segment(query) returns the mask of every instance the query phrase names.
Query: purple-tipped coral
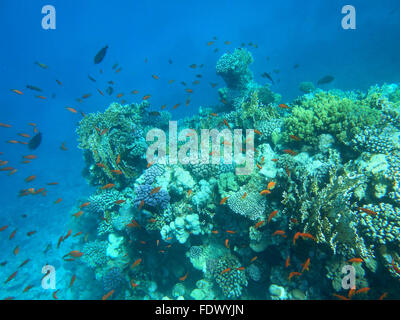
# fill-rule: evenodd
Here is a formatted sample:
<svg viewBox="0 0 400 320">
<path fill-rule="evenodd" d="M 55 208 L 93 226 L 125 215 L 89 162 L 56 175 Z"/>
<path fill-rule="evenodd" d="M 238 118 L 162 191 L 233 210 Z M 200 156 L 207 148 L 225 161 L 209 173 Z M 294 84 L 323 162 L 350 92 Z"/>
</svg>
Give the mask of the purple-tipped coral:
<svg viewBox="0 0 400 320">
<path fill-rule="evenodd" d="M 145 170 L 144 177 L 145 183 L 149 185 L 153 183 L 157 176 L 159 176 L 163 174 L 165 170 L 164 169 L 161 165 L 157 164 L 154 164 L 147 169 Z"/>
<path fill-rule="evenodd" d="M 140 185 L 135 189 L 136 197 L 134 202 L 135 206 L 139 206 L 142 201 L 143 200 L 144 200 L 144 204 L 154 208 L 165 209 L 170 201 L 170 197 L 167 191 L 165 190 L 159 190 L 159 191 L 152 194 L 151 193 L 151 192 L 154 188 L 149 184 L 143 184 L 145 185 Z"/>
</svg>

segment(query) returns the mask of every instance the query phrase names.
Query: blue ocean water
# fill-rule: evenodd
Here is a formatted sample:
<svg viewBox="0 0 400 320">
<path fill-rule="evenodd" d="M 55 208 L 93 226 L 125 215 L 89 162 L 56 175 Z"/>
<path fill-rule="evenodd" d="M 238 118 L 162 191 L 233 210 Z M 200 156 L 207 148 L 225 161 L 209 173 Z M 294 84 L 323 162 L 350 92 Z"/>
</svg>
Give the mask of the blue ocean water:
<svg viewBox="0 0 400 320">
<path fill-rule="evenodd" d="M 340 24 L 343 17 L 341 10 L 348 1 L 226 1 L 122 1 L 102 2 L 89 0 L 81 1 L 6 1 L 0 2 L 0 16 L 2 35 L 0 95 L 1 113 L 0 122 L 12 127 L 0 127 L 0 159 L 18 171 L 9 176 L 9 171 L 1 172 L 0 227 L 8 226 L 0 235 L 0 264 L 0 281 L 4 281 L 17 270 L 17 275 L 0 288 L 0 298 L 13 297 L 17 299 L 52 299 L 53 291 L 41 288 L 42 268 L 47 263 L 56 267 L 59 299 L 100 299 L 103 295 L 83 288 L 96 288 L 95 275 L 79 264 L 72 265 L 61 258 L 70 251 L 82 249 L 81 237 L 71 237 L 57 250 L 58 239 L 72 228 L 71 215 L 76 212 L 77 204 L 85 203 L 98 187 L 90 184 L 81 173 L 86 166 L 82 150 L 78 148 L 76 129 L 82 115 L 66 111 L 67 106 L 88 114 L 105 111 L 112 102 L 124 100 L 128 103 L 141 103 L 143 95 L 150 94 L 150 111 L 158 111 L 165 103 L 174 121 L 196 115 L 200 106 L 216 106 L 219 102 L 218 89 L 225 86 L 223 79 L 216 74 L 216 64 L 224 53 L 233 51 L 244 43 L 255 61 L 250 67 L 254 75 L 254 81 L 262 84 L 269 82 L 261 75 L 267 71 L 273 78 L 272 91 L 281 94 L 281 103 L 289 103 L 303 94 L 297 86 L 303 81 L 315 82 L 326 75 L 334 75 L 334 80 L 322 89 L 356 90 L 367 91 L 370 86 L 388 84 L 399 82 L 400 60 L 400 4 L 396 1 L 351 0 L 357 12 L 357 29 L 345 31 Z M 17 134 L 22 132 L 34 136 L 34 126 L 27 124 L 34 122 L 44 137 L 39 147 L 32 151 L 22 144 L 7 143 L 8 140 L 29 141 Z M 42 7 L 49 4 L 56 8 L 56 30 L 42 29 Z M 18 197 L 21 189 L 45 187 L 48 193 Z M 94 64 L 93 58 L 106 44 L 109 48 L 101 64 Z M 168 296 L 168 285 L 159 285 L 160 295 L 144 294 L 135 298 Z M 182 81 L 195 91 L 190 96 L 190 106 L 184 106 L 189 95 L 184 89 Z M 30 154 L 38 156 L 29 163 L 22 164 L 23 157 Z M 114 92 L 111 96 L 105 92 L 109 81 L 113 81 Z M 74 290 L 68 288 L 73 273 L 77 275 Z M 268 283 L 263 286 L 264 293 L 256 298 L 267 298 Z M 27 89 L 26 85 L 40 87 L 42 92 Z M 23 181 L 32 174 L 37 177 L 31 182 Z M 90 93 L 90 97 L 77 102 L 77 98 Z M 24 267 L 18 268 L 25 259 L 31 259 Z M 48 68 L 42 68 L 34 62 L 44 63 Z M 21 90 L 23 95 L 10 91 L 13 89 Z M 20 251 L 17 255 L 12 251 L 18 246 Z M 29 285 L 33 285 L 32 289 L 22 292 Z M 48 186 L 49 182 L 59 182 L 54 186 Z M 191 83 L 196 80 L 201 81 L 197 86 Z M 118 93 L 123 93 L 122 98 L 115 98 Z M 60 149 L 63 142 L 68 150 Z M 15 229 L 15 237 L 8 239 Z M 88 74 L 97 81 L 88 80 Z M 214 89 L 209 83 L 218 83 Z M 139 94 L 130 94 L 134 90 L 138 90 Z M 27 237 L 29 231 L 37 232 Z M 46 99 L 36 98 L 42 94 Z M 257 46 L 248 46 L 249 41 Z M 177 109 L 171 107 L 180 103 Z M 196 64 L 196 69 L 188 66 Z"/>
</svg>

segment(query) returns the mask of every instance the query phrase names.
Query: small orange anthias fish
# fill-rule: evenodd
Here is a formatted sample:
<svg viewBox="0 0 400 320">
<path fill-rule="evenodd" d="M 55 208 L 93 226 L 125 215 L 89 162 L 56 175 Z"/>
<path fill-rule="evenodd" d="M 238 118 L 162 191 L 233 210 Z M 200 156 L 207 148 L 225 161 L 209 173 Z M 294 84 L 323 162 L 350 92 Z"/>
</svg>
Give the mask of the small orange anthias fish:
<svg viewBox="0 0 400 320">
<path fill-rule="evenodd" d="M 136 260 L 131 266 L 131 268 L 133 268 L 141 263 L 142 259 L 140 258 Z"/>
<path fill-rule="evenodd" d="M 267 222 L 268 220 L 268 224 L 272 219 L 272 218 L 276 216 L 276 214 L 280 211 L 276 210 L 272 212 L 271 212 L 269 216 Z"/>
<path fill-rule="evenodd" d="M 187 280 L 186 279 L 188 275 L 188 272 L 183 276 L 178 279 L 181 281 Z"/>
</svg>

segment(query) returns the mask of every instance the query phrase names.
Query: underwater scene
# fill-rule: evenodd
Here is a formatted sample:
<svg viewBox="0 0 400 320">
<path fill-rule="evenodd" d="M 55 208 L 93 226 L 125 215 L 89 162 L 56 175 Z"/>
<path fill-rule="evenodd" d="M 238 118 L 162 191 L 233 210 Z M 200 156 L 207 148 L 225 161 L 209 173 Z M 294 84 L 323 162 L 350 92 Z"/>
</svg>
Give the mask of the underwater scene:
<svg viewBox="0 0 400 320">
<path fill-rule="evenodd" d="M 0 2 L 0 22 L 2 33 L 0 96 L 0 284 L 0 299 L 6 300 L 400 300 L 400 3 L 394 0 L 276 1 L 251 0 L 191 1 L 4 0 Z"/>
</svg>

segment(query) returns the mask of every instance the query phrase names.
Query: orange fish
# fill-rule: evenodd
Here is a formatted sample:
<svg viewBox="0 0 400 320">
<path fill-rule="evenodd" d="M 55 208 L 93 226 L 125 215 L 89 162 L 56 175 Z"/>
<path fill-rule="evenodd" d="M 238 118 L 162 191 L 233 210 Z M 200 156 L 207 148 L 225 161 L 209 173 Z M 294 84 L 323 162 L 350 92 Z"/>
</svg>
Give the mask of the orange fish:
<svg viewBox="0 0 400 320">
<path fill-rule="evenodd" d="M 116 161 L 117 166 L 120 162 L 120 155 L 119 153 Z"/>
<path fill-rule="evenodd" d="M 285 261 L 285 268 L 288 268 L 290 265 L 290 258 L 288 255 Z"/>
<path fill-rule="evenodd" d="M 255 256 L 250 260 L 250 263 L 254 262 L 254 261 L 259 257 Z"/>
<path fill-rule="evenodd" d="M 283 152 L 291 155 L 292 156 L 298 155 L 296 154 L 298 153 L 290 149 L 284 149 Z"/>
<path fill-rule="evenodd" d="M 131 266 L 131 268 L 133 268 L 141 263 L 142 259 L 140 258 L 136 260 Z"/>
<path fill-rule="evenodd" d="M 280 211 L 276 210 L 272 212 L 271 212 L 269 216 L 267 222 L 268 220 L 268 224 L 272 219 L 272 218 Z"/>
<path fill-rule="evenodd" d="M 187 195 L 187 197 L 191 197 L 190 196 L 192 192 L 191 188 L 190 190 L 189 188 Z"/>
<path fill-rule="evenodd" d="M 36 180 L 36 176 L 35 175 L 31 175 L 33 176 L 30 176 L 26 178 L 25 179 L 26 182 L 29 182 L 34 180 L 35 178 Z"/>
<path fill-rule="evenodd" d="M 165 104 L 161 106 L 161 110 L 162 110 L 166 108 L 166 105 Z"/>
<path fill-rule="evenodd" d="M 276 184 L 276 183 L 271 181 L 271 182 L 268 183 L 267 188 L 269 190 L 275 189 L 274 188 Z"/>
<path fill-rule="evenodd" d="M 138 210 L 139 210 L 143 207 L 144 203 L 144 199 L 143 201 L 142 199 L 139 205 Z"/>
<path fill-rule="evenodd" d="M 120 94 L 117 94 L 116 98 L 119 98 L 123 96 L 125 94 L 121 93 L 118 93 Z"/>
<path fill-rule="evenodd" d="M 306 238 L 312 239 L 312 240 L 316 241 L 316 238 L 310 234 L 308 233 L 300 233 L 300 235 L 303 239 Z"/>
<path fill-rule="evenodd" d="M 384 293 L 380 296 L 378 300 L 382 300 L 387 297 L 388 293 L 389 292 L 386 292 Z"/>
<path fill-rule="evenodd" d="M 301 234 L 302 233 L 298 232 L 294 235 L 293 240 L 293 244 L 294 246 L 297 239 Z"/>
<path fill-rule="evenodd" d="M 113 188 L 115 185 L 115 184 L 110 183 L 108 184 L 107 184 L 101 187 L 102 190 L 109 189 Z"/>
<path fill-rule="evenodd" d="M 161 187 L 157 187 L 153 189 L 152 189 L 150 193 L 150 195 L 157 193 L 160 191 Z"/>
<path fill-rule="evenodd" d="M 257 222 L 254 227 L 255 229 L 259 228 L 263 223 L 264 225 L 265 220 L 260 220 L 262 221 Z"/>
<path fill-rule="evenodd" d="M 118 200 L 114 202 L 114 203 L 118 205 L 119 204 L 121 204 L 127 201 L 122 199 L 120 200 Z"/>
<path fill-rule="evenodd" d="M 19 135 L 26 138 L 30 138 L 31 136 L 28 134 L 22 133 L 18 133 L 18 135 Z M 0 126 L 2 125 L 1 123 Z"/>
<path fill-rule="evenodd" d="M 222 272 L 221 270 L 221 275 L 225 273 L 230 271 L 231 269 L 232 268 L 228 268 L 224 269 Z"/>
<path fill-rule="evenodd" d="M 285 238 L 286 238 L 286 236 L 285 231 L 281 230 L 277 230 L 271 235 L 273 236 L 280 235 Z"/>
<path fill-rule="evenodd" d="M 152 77 L 157 80 L 159 79 L 159 76 L 153 74 Z"/>
<path fill-rule="evenodd" d="M 246 198 L 247 194 L 247 192 L 245 192 L 241 198 L 244 199 Z"/>
<path fill-rule="evenodd" d="M 60 245 L 63 240 L 63 236 L 61 236 L 58 241 L 57 246 L 58 249 Z"/>
<path fill-rule="evenodd" d="M 210 231 L 214 234 L 218 234 L 218 232 L 219 231 L 215 230 Z"/>
<path fill-rule="evenodd" d="M 70 229 L 67 234 L 64 238 L 65 241 L 71 234 L 72 230 Z"/>
<path fill-rule="evenodd" d="M 114 292 L 114 290 L 109 291 L 106 295 L 105 294 L 102 298 L 102 300 L 107 300 Z M 117 69 L 116 73 L 118 71 Z"/>
<path fill-rule="evenodd" d="M 173 108 L 174 109 L 175 109 L 181 104 L 179 103 L 178 103 L 174 105 Z"/>
<path fill-rule="evenodd" d="M 74 274 L 71 279 L 69 287 L 70 289 L 75 281 L 76 277 L 76 275 L 75 274 Z"/>
<path fill-rule="evenodd" d="M 37 231 L 34 230 L 34 231 L 27 232 L 27 236 L 31 236 L 37 232 Z"/>
<path fill-rule="evenodd" d="M 3 231 L 8 228 L 8 225 L 6 225 L 0 228 L 0 232 Z"/>
<path fill-rule="evenodd" d="M 361 263 L 365 261 L 361 258 L 351 258 L 353 259 L 349 259 L 348 262 L 353 263 Z"/>
<path fill-rule="evenodd" d="M 255 129 L 254 128 L 254 132 L 259 135 L 263 135 L 262 134 L 259 130 Z"/>
<path fill-rule="evenodd" d="M 193 90 L 188 88 L 184 90 L 189 93 L 193 93 Z"/>
<path fill-rule="evenodd" d="M 365 287 L 360 289 L 359 289 L 354 293 L 356 294 L 363 293 L 367 293 L 370 289 L 371 288 Z"/>
<path fill-rule="evenodd" d="M 24 159 L 32 159 L 30 160 L 35 159 L 38 157 L 35 155 L 26 155 L 28 156 L 23 156 Z"/>
<path fill-rule="evenodd" d="M 260 193 L 260 195 L 269 194 L 272 192 L 269 190 L 262 190 Z"/>
<path fill-rule="evenodd" d="M 78 111 L 73 108 L 69 107 L 65 107 L 67 110 L 73 113 L 77 113 Z"/>
<path fill-rule="evenodd" d="M 221 205 L 225 203 L 229 197 L 226 197 L 222 198 L 219 204 Z"/>
<path fill-rule="evenodd" d="M 186 279 L 188 275 L 188 272 L 183 276 L 178 279 L 181 281 L 187 280 Z"/>
<path fill-rule="evenodd" d="M 60 147 L 61 150 L 66 151 L 69 149 L 65 146 L 65 142 L 62 142 L 61 146 Z"/>
<path fill-rule="evenodd" d="M 81 203 L 80 208 L 81 208 L 85 207 L 91 204 L 89 203 L 91 202 L 86 202 L 82 204 Z"/>
<path fill-rule="evenodd" d="M 97 89 L 98 92 L 103 96 L 104 96 L 103 92 L 101 90 Z"/>
<path fill-rule="evenodd" d="M 207 46 L 209 46 L 215 43 L 213 42 L 215 41 L 209 41 L 208 43 L 207 41 Z"/>
<path fill-rule="evenodd" d="M 17 255 L 19 252 L 19 246 L 16 246 L 14 250 L 13 251 L 14 255 Z"/>
<path fill-rule="evenodd" d="M 13 144 L 17 144 L 20 142 L 16 140 L 8 140 L 7 143 Z"/>
<path fill-rule="evenodd" d="M 225 239 L 225 247 L 229 249 L 229 239 Z"/>
<path fill-rule="evenodd" d="M 32 285 L 28 285 L 23 291 L 23 293 L 27 292 L 29 290 L 34 286 Z"/>
<path fill-rule="evenodd" d="M 58 288 L 56 291 L 54 291 L 52 295 L 55 300 L 59 300 L 58 299 L 57 295 L 56 295 L 59 290 Z"/>
<path fill-rule="evenodd" d="M 146 100 L 150 98 L 152 96 L 150 95 L 145 95 L 142 99 L 142 100 Z"/>
<path fill-rule="evenodd" d="M 13 239 L 17 231 L 17 229 L 15 229 L 11 234 L 9 237 L 9 240 Z"/>
<path fill-rule="evenodd" d="M 237 232 L 230 230 L 226 230 L 226 232 L 231 234 L 235 234 Z"/>
<path fill-rule="evenodd" d="M 194 69 L 198 66 L 196 64 L 191 64 L 189 67 Z"/>
<path fill-rule="evenodd" d="M 62 200 L 62 198 L 58 198 L 54 203 L 55 204 L 57 204 L 61 202 Z"/>
<path fill-rule="evenodd" d="M 289 135 L 289 136 L 292 140 L 299 141 L 302 139 L 294 135 Z"/>
<path fill-rule="evenodd" d="M 22 94 L 24 93 L 19 90 L 15 89 L 11 89 L 11 91 L 20 95 L 24 95 Z"/>
<path fill-rule="evenodd" d="M 133 289 L 134 288 L 138 286 L 139 285 L 135 283 L 133 283 L 135 282 L 131 279 L 130 283 Z"/>
<path fill-rule="evenodd" d="M 280 107 L 282 109 L 290 109 L 288 108 L 290 107 L 285 104 L 279 104 L 278 107 Z"/>
<path fill-rule="evenodd" d="M 238 267 L 240 268 L 235 268 L 236 270 L 241 271 L 245 270 L 245 267 Z"/>
<path fill-rule="evenodd" d="M 302 263 L 302 269 L 301 273 L 302 273 L 306 270 L 309 271 L 310 259 L 309 257 L 303 265 Z"/>
<path fill-rule="evenodd" d="M 0 127 L 3 127 L 8 128 L 12 127 L 12 126 L 8 124 L 0 123 Z"/>
<path fill-rule="evenodd" d="M 371 216 L 375 216 L 373 217 L 377 216 L 377 213 L 369 209 L 360 207 L 357 207 L 357 209 L 366 213 L 370 215 Z"/>
<path fill-rule="evenodd" d="M 331 294 L 341 300 L 349 300 L 351 299 L 344 296 L 336 294 Z"/>
<path fill-rule="evenodd" d="M 215 113 L 210 113 L 211 116 L 217 117 L 218 115 Z"/>
<path fill-rule="evenodd" d="M 170 80 L 169 79 L 168 84 L 172 84 L 175 80 Z"/>
<path fill-rule="evenodd" d="M 134 90 L 130 93 L 133 94 L 137 94 L 140 92 L 138 90 Z"/>
<path fill-rule="evenodd" d="M 17 271 L 16 271 L 12 274 L 11 274 L 5 282 L 6 283 L 7 283 L 15 277 L 17 273 Z"/>
<path fill-rule="evenodd" d="M 289 275 L 288 280 L 290 281 L 293 276 L 301 276 L 301 273 L 299 272 L 291 272 Z"/>
<path fill-rule="evenodd" d="M 225 125 L 230 129 L 231 129 L 230 125 L 228 123 L 224 118 L 223 120 Z"/>
<path fill-rule="evenodd" d="M 80 211 L 76 212 L 78 213 L 72 214 L 72 216 L 76 217 L 76 218 L 81 216 L 84 212 L 82 210 Z"/>
<path fill-rule="evenodd" d="M 84 253 L 77 250 L 74 250 L 70 252 L 63 256 L 63 258 L 69 256 L 71 256 L 75 258 L 80 258 Z"/>
</svg>

